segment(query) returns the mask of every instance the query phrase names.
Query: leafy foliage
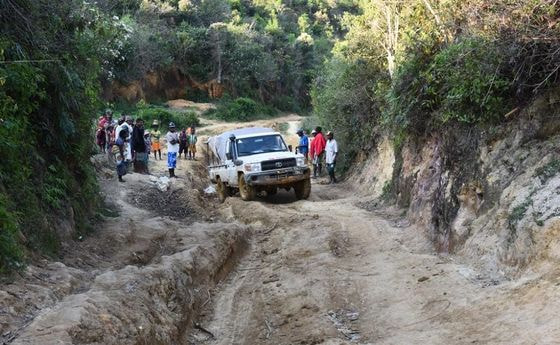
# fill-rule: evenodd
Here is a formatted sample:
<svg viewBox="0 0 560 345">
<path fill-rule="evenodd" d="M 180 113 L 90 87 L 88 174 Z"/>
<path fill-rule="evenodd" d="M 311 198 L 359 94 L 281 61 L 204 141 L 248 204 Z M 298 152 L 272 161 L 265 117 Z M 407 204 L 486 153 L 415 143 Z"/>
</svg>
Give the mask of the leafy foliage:
<svg viewBox="0 0 560 345">
<path fill-rule="evenodd" d="M 145 127 L 150 127 L 154 120 L 158 120 L 162 128 L 167 128 L 167 125 L 173 121 L 178 128 L 185 128 L 193 126 L 198 127 L 200 123 L 199 119 L 195 112 L 187 110 L 183 111 L 177 110 L 171 110 L 171 109 L 159 106 L 146 104 L 147 103 L 140 101 L 136 106 L 136 108 L 131 111 L 134 117 L 142 118 L 145 122 Z"/>
<path fill-rule="evenodd" d="M 351 0 L 334 2 L 323 0 L 286 2 L 271 0 L 237 1 L 233 0 L 207 0 L 203 1 L 161 0 L 130 1 L 104 0 L 100 6 L 105 11 L 119 14 L 116 27 L 112 32 L 116 34 L 110 49 L 111 55 L 108 59 L 107 88 L 113 79 L 125 84 L 143 77 L 149 72 L 177 68 L 192 80 L 202 83 L 212 80 L 222 83 L 233 98 L 248 98 L 288 111 L 297 111 L 310 107 L 309 91 L 312 80 L 319 72 L 318 66 L 330 55 L 335 39 L 345 33 L 341 23 L 342 13 L 355 11 L 356 7 Z M 189 90 L 187 97 L 194 100 L 204 99 L 200 92 Z"/>
<path fill-rule="evenodd" d="M 0 2 L 0 153 L 4 159 L 0 168 L 0 273 L 23 267 L 25 247 L 55 255 L 61 240 L 56 232 L 58 218 L 73 218 L 77 231 L 83 233 L 89 230 L 99 202 L 95 177 L 89 159 L 93 140 L 86 134 L 90 132 L 92 115 L 99 104 L 97 98 L 100 92 L 99 76 L 102 71 L 109 72 L 111 67 L 105 63 L 112 54 L 115 34 L 120 29 L 113 19 L 103 16 L 95 6 L 79 1 L 54 2 L 45 0 L 29 1 L 8 1 Z"/>
<path fill-rule="evenodd" d="M 232 99 L 228 97 L 224 97 L 218 104 L 217 108 L 215 110 L 211 110 L 206 114 L 215 118 L 227 121 L 249 121 L 261 118 L 264 118 L 276 115 L 276 111 L 274 108 L 260 104 L 249 98 L 239 97 L 241 98 Z"/>
<path fill-rule="evenodd" d="M 341 148 L 351 157 L 361 150 L 368 151 L 377 133 L 387 133 L 393 136 L 395 147 L 400 148 L 410 135 L 421 136 L 434 131 L 445 131 L 449 126 L 490 127 L 505 121 L 504 115 L 510 110 L 522 104 L 546 87 L 557 85 L 560 74 L 560 45 L 556 38 L 560 31 L 557 19 L 560 13 L 554 2 L 516 1 L 457 1 L 439 2 L 427 0 L 396 2 L 377 0 L 358 1 L 359 12 L 345 15 L 342 22 L 347 30 L 346 36 L 335 44 L 332 55 L 324 65 L 324 73 L 316 78 L 312 92 L 314 111 L 325 127 L 337 130 Z"/>
</svg>

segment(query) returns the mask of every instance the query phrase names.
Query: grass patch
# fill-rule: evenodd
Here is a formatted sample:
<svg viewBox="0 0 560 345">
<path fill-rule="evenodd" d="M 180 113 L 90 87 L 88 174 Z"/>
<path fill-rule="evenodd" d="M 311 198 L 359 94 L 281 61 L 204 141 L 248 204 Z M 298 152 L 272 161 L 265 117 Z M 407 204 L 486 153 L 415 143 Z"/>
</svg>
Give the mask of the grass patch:
<svg viewBox="0 0 560 345">
<path fill-rule="evenodd" d="M 391 180 L 387 180 L 389 181 L 386 181 L 382 189 L 381 199 L 388 201 L 393 197 L 394 191 L 393 184 Z"/>
<path fill-rule="evenodd" d="M 150 129 L 152 121 L 157 120 L 160 122 L 160 128 L 167 128 L 169 122 L 174 122 L 176 126 L 180 129 L 193 126 L 197 127 L 200 126 L 200 121 L 198 115 L 194 111 L 187 109 L 171 109 L 165 105 L 155 104 L 151 104 L 141 101 L 134 105 L 118 104 L 115 111 L 117 118 L 121 114 L 128 114 L 136 118 L 142 118 L 145 122 L 145 127 Z"/>
<path fill-rule="evenodd" d="M 321 125 L 320 119 L 315 115 L 311 115 L 303 118 L 302 122 L 301 127 L 304 130 L 309 134 L 310 134 L 312 130 Z"/>
<path fill-rule="evenodd" d="M 518 223 L 525 215 L 528 209 L 532 204 L 533 203 L 532 199 L 528 198 L 523 202 L 523 203 L 517 206 L 513 209 L 511 213 L 508 217 L 508 224 L 510 229 L 514 230 L 516 227 Z"/>
<path fill-rule="evenodd" d="M 533 176 L 535 177 L 539 177 L 542 183 L 544 183 L 557 174 L 560 170 L 560 159 L 555 159 L 541 167 L 537 168 Z"/>
<path fill-rule="evenodd" d="M 236 122 L 238 121 L 243 122 L 269 118 L 278 115 L 278 111 L 273 107 L 259 103 L 249 98 L 241 97 L 233 99 L 225 95 L 218 103 L 216 109 L 212 109 L 203 114 L 207 117 L 230 122 Z"/>
<path fill-rule="evenodd" d="M 283 134 L 287 134 L 287 133 L 289 129 L 289 123 L 283 122 L 278 125 L 278 131 Z"/>
</svg>

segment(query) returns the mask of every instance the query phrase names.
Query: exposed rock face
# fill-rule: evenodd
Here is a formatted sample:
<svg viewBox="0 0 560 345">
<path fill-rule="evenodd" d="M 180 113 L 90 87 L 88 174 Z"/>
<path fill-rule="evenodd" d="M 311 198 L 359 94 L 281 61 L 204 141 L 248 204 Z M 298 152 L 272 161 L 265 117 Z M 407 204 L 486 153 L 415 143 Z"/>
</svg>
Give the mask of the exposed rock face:
<svg viewBox="0 0 560 345">
<path fill-rule="evenodd" d="M 495 133 L 486 133 L 475 129 L 457 128 L 419 138 L 411 138 L 396 152 L 387 137 L 378 141 L 377 151 L 350 176 L 366 186 L 364 193 L 377 197 L 391 195 L 398 205 L 407 209 L 407 219 L 428 230 L 427 236 L 432 240 L 436 249 L 442 252 L 453 252 L 477 259 L 491 273 L 498 275 L 513 274 L 526 267 L 530 263 L 539 264 L 541 259 L 557 261 L 560 254 L 560 241 L 556 236 L 560 227 L 560 153 L 558 149 L 560 114 L 546 97 L 534 101 L 532 105 L 511 118 L 507 124 L 495 129 Z M 392 167 L 390 173 L 386 167 Z"/>
<path fill-rule="evenodd" d="M 104 99 L 111 101 L 123 100 L 130 103 L 136 102 L 140 100 L 152 101 L 171 100 L 181 98 L 188 98 L 188 88 L 205 92 L 211 100 L 223 97 L 225 85 L 217 80 L 213 79 L 207 82 L 198 82 L 191 77 L 183 73 L 177 67 L 172 67 L 164 71 L 152 71 L 145 74 L 143 78 L 125 84 L 118 81 L 114 81 L 104 89 Z"/>
</svg>

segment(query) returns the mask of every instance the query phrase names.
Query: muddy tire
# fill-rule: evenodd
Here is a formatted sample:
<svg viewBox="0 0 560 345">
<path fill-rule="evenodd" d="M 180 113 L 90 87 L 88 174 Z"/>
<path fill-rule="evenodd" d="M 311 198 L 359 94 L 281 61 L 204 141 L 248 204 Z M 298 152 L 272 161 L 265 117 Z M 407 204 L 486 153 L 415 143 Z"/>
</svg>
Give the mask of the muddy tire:
<svg viewBox="0 0 560 345">
<path fill-rule="evenodd" d="M 228 187 L 226 187 L 219 177 L 217 179 L 216 190 L 220 203 L 223 203 L 226 199 L 228 196 Z"/>
<path fill-rule="evenodd" d="M 311 189 L 311 183 L 310 178 L 306 178 L 305 180 L 301 181 L 294 185 L 294 189 L 296 197 L 297 200 L 308 199 L 310 195 Z"/>
<path fill-rule="evenodd" d="M 242 173 L 239 177 L 239 182 L 238 180 L 239 188 L 240 195 L 243 201 L 250 201 L 256 198 L 256 190 L 246 182 L 243 174 Z"/>
</svg>

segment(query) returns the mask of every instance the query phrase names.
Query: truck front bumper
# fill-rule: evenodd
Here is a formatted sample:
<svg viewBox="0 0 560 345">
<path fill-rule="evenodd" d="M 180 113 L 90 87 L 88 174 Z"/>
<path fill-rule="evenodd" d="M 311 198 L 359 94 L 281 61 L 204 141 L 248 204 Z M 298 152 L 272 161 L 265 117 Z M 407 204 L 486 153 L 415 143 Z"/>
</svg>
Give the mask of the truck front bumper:
<svg viewBox="0 0 560 345">
<path fill-rule="evenodd" d="M 294 183 L 300 181 L 304 180 L 310 177 L 310 169 L 307 167 L 293 167 L 293 168 L 273 170 L 255 173 L 245 174 L 245 179 L 248 184 L 252 186 L 276 186 L 289 185 Z"/>
</svg>

